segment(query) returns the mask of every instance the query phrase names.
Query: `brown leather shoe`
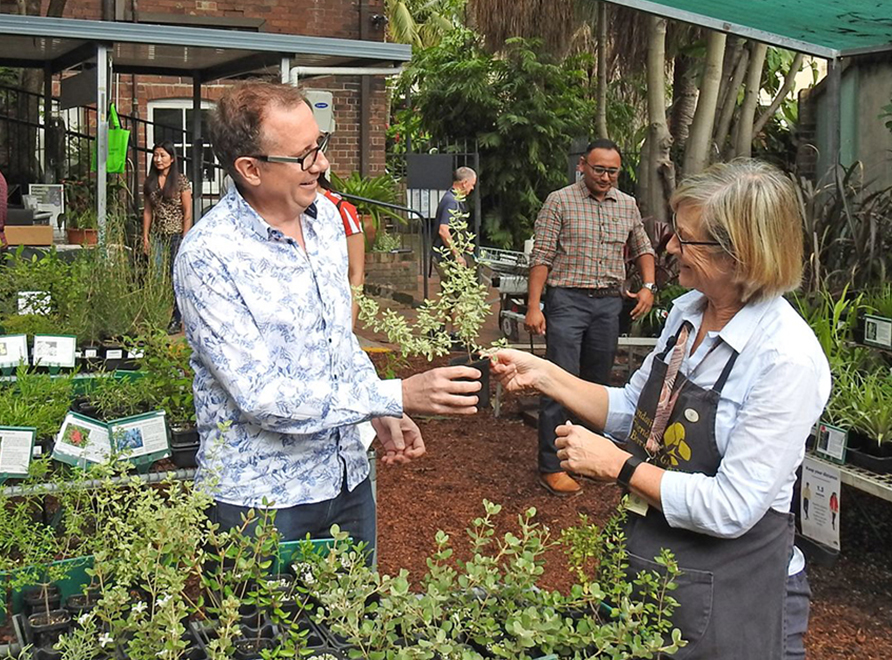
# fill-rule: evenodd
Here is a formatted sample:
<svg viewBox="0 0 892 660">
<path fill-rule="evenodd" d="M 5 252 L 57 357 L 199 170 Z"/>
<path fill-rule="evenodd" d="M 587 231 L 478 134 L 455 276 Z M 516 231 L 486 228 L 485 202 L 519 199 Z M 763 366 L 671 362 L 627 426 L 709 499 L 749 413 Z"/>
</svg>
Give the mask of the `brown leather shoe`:
<svg viewBox="0 0 892 660">
<path fill-rule="evenodd" d="M 539 478 L 539 483 L 552 494 L 561 497 L 569 497 L 577 495 L 582 492 L 582 488 L 579 483 L 572 478 L 565 472 L 557 472 L 555 473 L 540 473 Z"/>
</svg>

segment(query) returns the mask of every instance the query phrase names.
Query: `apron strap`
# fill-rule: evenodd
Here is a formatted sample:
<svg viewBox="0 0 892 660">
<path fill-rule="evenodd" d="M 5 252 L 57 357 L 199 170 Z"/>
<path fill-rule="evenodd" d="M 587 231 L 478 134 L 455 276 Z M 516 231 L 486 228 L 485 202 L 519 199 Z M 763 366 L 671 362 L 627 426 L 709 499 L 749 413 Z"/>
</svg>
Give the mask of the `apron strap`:
<svg viewBox="0 0 892 660">
<path fill-rule="evenodd" d="M 673 349 L 677 342 L 679 336 L 681 332 L 685 325 L 690 325 L 689 321 L 684 321 L 677 331 L 668 341 L 663 351 L 656 356 L 661 360 L 664 361 L 668 353 Z M 688 330 L 692 329 L 692 325 Z"/>
<path fill-rule="evenodd" d="M 728 360 L 720 376 L 712 388 L 717 394 L 720 394 L 727 381 L 727 380 L 739 354 L 736 350 L 732 349 L 732 355 Z"/>
</svg>

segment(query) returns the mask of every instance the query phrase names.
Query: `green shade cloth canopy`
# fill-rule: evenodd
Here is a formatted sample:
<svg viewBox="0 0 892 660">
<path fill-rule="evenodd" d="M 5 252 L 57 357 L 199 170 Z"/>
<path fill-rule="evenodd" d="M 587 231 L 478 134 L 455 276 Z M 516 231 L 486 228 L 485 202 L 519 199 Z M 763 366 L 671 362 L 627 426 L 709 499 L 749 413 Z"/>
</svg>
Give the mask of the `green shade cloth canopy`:
<svg viewBox="0 0 892 660">
<path fill-rule="evenodd" d="M 738 35 L 777 46 L 829 59 L 892 50 L 892 1 L 887 0 L 608 0 L 612 3 L 668 18 Z"/>
</svg>

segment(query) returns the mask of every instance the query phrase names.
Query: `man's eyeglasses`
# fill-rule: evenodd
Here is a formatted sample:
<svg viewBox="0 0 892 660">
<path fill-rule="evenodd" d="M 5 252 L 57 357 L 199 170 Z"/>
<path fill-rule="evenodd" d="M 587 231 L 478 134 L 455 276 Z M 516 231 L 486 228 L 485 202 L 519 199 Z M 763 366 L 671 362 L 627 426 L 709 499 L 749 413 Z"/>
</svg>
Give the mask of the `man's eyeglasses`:
<svg viewBox="0 0 892 660">
<path fill-rule="evenodd" d="M 302 171 L 306 171 L 313 166 L 320 152 L 324 152 L 328 145 L 331 137 L 331 133 L 323 133 L 320 137 L 315 148 L 310 149 L 307 153 L 302 156 L 297 157 L 289 156 L 263 155 L 254 155 L 248 156 L 265 162 L 276 163 L 290 163 L 299 164 Z"/>
<path fill-rule="evenodd" d="M 682 239 L 678 233 L 676 221 L 676 215 L 673 213 L 670 226 L 673 233 L 680 246 L 680 250 L 682 253 L 685 245 L 702 246 L 721 246 L 722 244 L 717 241 L 691 241 Z"/>
<path fill-rule="evenodd" d="M 583 159 L 583 162 L 593 171 L 596 176 L 602 176 L 605 174 L 609 175 L 612 178 L 616 176 L 619 172 L 619 168 L 609 168 L 598 165 L 592 165 Z"/>
</svg>

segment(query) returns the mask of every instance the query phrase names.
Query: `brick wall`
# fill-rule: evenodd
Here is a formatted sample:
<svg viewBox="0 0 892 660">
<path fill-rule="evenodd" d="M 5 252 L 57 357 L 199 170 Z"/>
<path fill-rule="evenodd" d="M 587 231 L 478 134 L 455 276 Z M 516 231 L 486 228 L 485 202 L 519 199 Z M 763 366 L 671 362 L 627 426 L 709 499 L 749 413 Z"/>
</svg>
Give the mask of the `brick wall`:
<svg viewBox="0 0 892 660">
<path fill-rule="evenodd" d="M 262 19 L 264 32 L 351 39 L 360 39 L 360 2 L 356 0 L 264 0 L 255 3 L 233 0 L 139 0 L 138 9 L 140 13 L 183 15 L 201 18 Z M 343 177 L 360 168 L 360 77 L 331 76 L 304 81 L 305 86 L 333 92 L 336 129 L 328 157 L 335 171 Z M 173 99 L 192 99 L 191 79 L 147 76 L 137 76 L 135 95 L 132 76 L 125 74 L 116 77 L 111 97 L 118 99 L 118 111 L 124 114 L 137 114 L 142 118 L 148 118 L 148 105 L 150 101 Z M 372 78 L 369 102 L 370 138 L 369 168 L 371 176 L 383 173 L 385 158 L 385 129 L 387 121 L 387 110 L 384 80 Z M 102 0 L 67 0 L 65 18 L 100 19 L 102 15 Z M 202 89 L 202 100 L 214 101 L 222 94 L 226 84 L 207 84 Z M 383 0 L 362 0 L 371 13 L 383 13 Z M 383 30 L 368 25 L 365 38 L 383 41 Z M 9 0 L 0 0 L 0 11 L 16 11 Z M 131 0 L 109 0 L 121 3 L 130 11 Z M 50 0 L 43 0 L 44 12 Z M 130 99 L 136 99 L 135 108 Z M 153 146 L 140 143 L 147 148 Z"/>
</svg>

